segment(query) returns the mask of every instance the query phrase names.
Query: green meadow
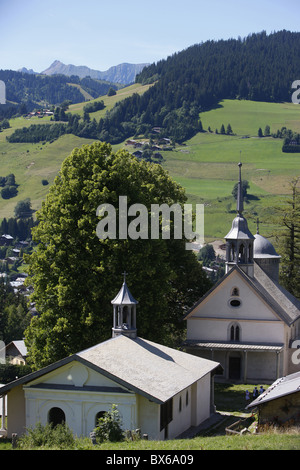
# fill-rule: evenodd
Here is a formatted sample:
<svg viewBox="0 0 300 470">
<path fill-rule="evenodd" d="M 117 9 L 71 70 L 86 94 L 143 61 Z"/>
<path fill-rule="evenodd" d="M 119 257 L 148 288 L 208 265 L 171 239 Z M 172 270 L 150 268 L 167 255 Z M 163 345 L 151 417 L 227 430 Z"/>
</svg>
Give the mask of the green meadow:
<svg viewBox="0 0 300 470">
<path fill-rule="evenodd" d="M 261 233 L 270 236 L 278 229 L 273 220 L 274 207 L 282 204 L 289 194 L 289 185 L 292 178 L 300 174 L 300 153 L 282 153 L 282 140 L 270 137 L 258 138 L 259 126 L 264 131 L 267 124 L 273 133 L 284 126 L 300 133 L 300 107 L 292 103 L 267 103 L 233 100 L 224 100 L 214 109 L 200 115 L 205 132 L 200 133 L 181 145 L 176 145 L 175 150 L 162 152 L 164 159 L 163 166 L 175 180 L 185 188 L 189 203 L 205 203 L 205 237 L 207 241 L 224 237 L 229 230 L 235 211 L 235 202 L 231 194 L 238 177 L 237 163 L 242 160 L 242 177 L 250 183 L 249 198 L 245 205 L 245 211 L 251 231 L 255 230 L 257 216 L 261 222 Z M 18 185 L 18 196 L 8 200 L 0 199 L 0 218 L 13 216 L 14 208 L 18 201 L 30 197 L 34 210 L 39 208 L 60 168 L 63 161 L 75 147 L 79 147 L 93 141 L 66 134 L 52 143 L 26 144 L 28 143 L 11 144 L 6 141 L 6 137 L 19 127 L 50 122 L 48 118 L 27 120 L 21 117 L 10 121 L 11 128 L 0 133 L 0 177 L 14 172 Z M 136 84 L 119 90 L 116 95 L 99 97 L 105 102 L 105 109 L 90 114 L 91 119 L 99 120 L 118 101 L 126 98 L 134 93 L 143 93 L 150 87 Z M 83 115 L 83 108 L 86 102 L 70 105 L 69 111 Z M 226 128 L 230 124 L 234 135 L 224 135 L 219 133 L 222 125 Z M 42 186 L 42 179 L 47 179 L 50 185 Z M 112 148 L 129 148 L 123 143 Z"/>
<path fill-rule="evenodd" d="M 300 107 L 290 103 L 280 104 L 233 100 L 223 100 L 217 108 L 200 115 L 205 132 L 199 133 L 180 147 L 171 152 L 163 152 L 165 160 L 164 166 L 173 178 L 185 188 L 190 202 L 205 204 L 205 239 L 209 240 L 224 237 L 229 230 L 235 211 L 235 202 L 231 194 L 234 185 L 238 178 L 238 162 L 242 161 L 242 177 L 250 183 L 249 198 L 245 205 L 245 212 L 251 230 L 255 232 L 257 217 L 261 222 L 261 233 L 271 237 L 278 228 L 274 221 L 274 207 L 283 204 L 290 191 L 290 182 L 295 176 L 300 175 L 300 153 L 282 153 L 282 140 L 270 137 L 258 138 L 259 126 L 264 130 L 267 124 L 273 133 L 284 126 L 300 133 Z M 223 123 L 226 129 L 229 123 L 235 135 L 224 135 L 219 133 Z M 209 126 L 212 132 L 208 132 Z"/>
</svg>

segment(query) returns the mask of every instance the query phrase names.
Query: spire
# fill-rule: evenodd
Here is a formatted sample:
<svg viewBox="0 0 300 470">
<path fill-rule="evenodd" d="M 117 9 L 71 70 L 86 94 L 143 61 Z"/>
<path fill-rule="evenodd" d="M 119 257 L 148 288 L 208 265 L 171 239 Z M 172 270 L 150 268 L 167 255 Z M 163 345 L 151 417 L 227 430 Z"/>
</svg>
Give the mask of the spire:
<svg viewBox="0 0 300 470">
<path fill-rule="evenodd" d="M 237 201 L 237 211 L 240 216 L 242 216 L 243 208 L 243 190 L 242 185 L 241 170 L 242 164 L 241 162 L 238 164 L 239 168 L 239 180 L 238 184 Z"/>
<path fill-rule="evenodd" d="M 225 238 L 226 240 L 226 274 L 233 266 L 238 265 L 245 272 L 252 277 L 254 272 L 253 263 L 253 247 L 254 237 L 248 227 L 247 221 L 243 214 L 243 201 L 242 180 L 241 171 L 242 163 L 238 163 L 239 169 L 239 176 L 237 198 L 237 214 L 232 223 L 231 229 Z"/>
</svg>

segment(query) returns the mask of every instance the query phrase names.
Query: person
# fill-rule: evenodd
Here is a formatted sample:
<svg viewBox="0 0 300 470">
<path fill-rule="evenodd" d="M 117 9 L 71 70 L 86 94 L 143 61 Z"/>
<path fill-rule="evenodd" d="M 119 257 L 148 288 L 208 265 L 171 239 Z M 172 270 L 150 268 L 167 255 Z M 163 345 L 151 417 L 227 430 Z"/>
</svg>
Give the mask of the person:
<svg viewBox="0 0 300 470">
<path fill-rule="evenodd" d="M 259 391 L 259 394 L 262 394 L 265 390 L 261 384 Z"/>
<path fill-rule="evenodd" d="M 248 390 L 246 390 L 245 395 L 245 396 L 246 401 L 247 405 L 250 400 L 250 394 Z"/>
<path fill-rule="evenodd" d="M 258 390 L 256 386 L 255 385 L 253 392 L 253 399 L 257 398 L 258 394 Z"/>
</svg>

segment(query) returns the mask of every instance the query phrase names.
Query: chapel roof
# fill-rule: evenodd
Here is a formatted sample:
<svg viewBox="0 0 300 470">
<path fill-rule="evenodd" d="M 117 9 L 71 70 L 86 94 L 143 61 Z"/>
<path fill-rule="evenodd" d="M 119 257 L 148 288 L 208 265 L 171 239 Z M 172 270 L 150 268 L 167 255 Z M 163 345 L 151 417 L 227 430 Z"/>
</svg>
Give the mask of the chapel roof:
<svg viewBox="0 0 300 470">
<path fill-rule="evenodd" d="M 178 393 L 190 386 L 203 377 L 219 367 L 219 363 L 202 358 L 137 337 L 133 339 L 120 335 L 63 359 L 40 370 L 18 379 L 0 388 L 0 396 L 6 393 L 17 385 L 26 384 L 30 386 L 30 382 L 74 361 L 78 361 L 86 366 L 91 368 L 129 390 L 142 395 L 150 400 L 160 404 L 164 403 Z"/>
</svg>

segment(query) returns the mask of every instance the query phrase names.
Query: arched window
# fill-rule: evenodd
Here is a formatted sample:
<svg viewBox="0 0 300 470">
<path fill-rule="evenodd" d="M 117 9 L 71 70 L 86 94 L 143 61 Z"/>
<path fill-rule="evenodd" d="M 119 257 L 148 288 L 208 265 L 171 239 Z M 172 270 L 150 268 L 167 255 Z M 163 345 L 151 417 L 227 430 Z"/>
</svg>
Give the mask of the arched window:
<svg viewBox="0 0 300 470">
<path fill-rule="evenodd" d="M 241 244 L 239 250 L 238 259 L 239 257 L 239 262 L 244 263 L 245 261 L 245 249 L 244 244 Z"/>
<path fill-rule="evenodd" d="M 179 404 L 179 412 L 183 411 L 182 410 L 182 399 L 180 395 Z"/>
<path fill-rule="evenodd" d="M 48 413 L 48 422 L 53 425 L 53 427 L 59 424 L 61 424 L 65 423 L 66 419 L 65 420 L 65 415 L 64 411 L 60 408 L 56 407 L 54 407 L 50 409 Z"/>
<path fill-rule="evenodd" d="M 229 327 L 229 339 L 230 341 L 234 341 L 238 342 L 240 341 L 241 333 L 241 329 L 239 325 L 240 324 L 234 323 Z"/>
<path fill-rule="evenodd" d="M 239 296 L 239 289 L 236 287 L 235 286 L 232 290 L 232 291 L 231 295 L 234 296 Z"/>
<path fill-rule="evenodd" d="M 97 428 L 98 424 L 98 420 L 103 417 L 104 417 L 104 416 L 106 412 L 104 411 L 100 411 L 96 414 L 95 419 L 95 425 Z"/>
</svg>

